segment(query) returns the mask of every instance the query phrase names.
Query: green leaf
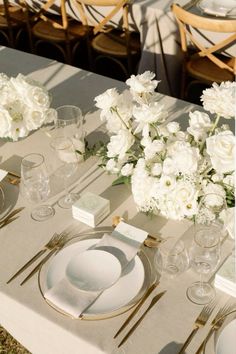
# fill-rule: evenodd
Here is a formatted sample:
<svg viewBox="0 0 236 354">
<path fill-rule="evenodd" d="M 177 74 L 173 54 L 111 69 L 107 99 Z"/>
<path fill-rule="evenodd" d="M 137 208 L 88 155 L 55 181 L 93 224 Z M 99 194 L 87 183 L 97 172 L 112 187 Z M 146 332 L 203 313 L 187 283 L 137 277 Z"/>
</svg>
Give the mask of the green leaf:
<svg viewBox="0 0 236 354">
<path fill-rule="evenodd" d="M 112 186 L 114 186 L 124 184 L 129 184 L 130 182 L 130 177 L 126 176 L 121 176 L 119 177 L 115 180 L 113 181 Z"/>
</svg>

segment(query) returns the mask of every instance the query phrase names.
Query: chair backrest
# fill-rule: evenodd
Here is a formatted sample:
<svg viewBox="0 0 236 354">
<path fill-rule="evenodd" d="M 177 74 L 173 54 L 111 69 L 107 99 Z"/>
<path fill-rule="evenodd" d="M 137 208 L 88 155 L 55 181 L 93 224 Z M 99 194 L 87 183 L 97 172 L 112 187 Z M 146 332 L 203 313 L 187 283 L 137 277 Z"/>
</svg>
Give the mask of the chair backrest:
<svg viewBox="0 0 236 354">
<path fill-rule="evenodd" d="M 182 8 L 177 4 L 172 4 L 172 11 L 174 14 L 178 24 L 180 33 L 181 44 L 182 50 L 186 53 L 188 50 L 188 40 L 192 43 L 198 51 L 198 55 L 203 57 L 207 57 L 219 67 L 222 69 L 225 69 L 236 74 L 236 54 L 227 64 L 223 61 L 217 56 L 214 54 L 219 53 L 225 53 L 225 50 L 234 44 L 236 45 L 236 19 L 221 19 L 217 18 L 213 19 L 207 17 L 199 16 L 187 11 Z M 221 33 L 225 34 L 223 39 L 219 39 L 216 43 L 209 43 L 209 45 L 203 45 L 202 41 L 198 38 L 201 36 L 204 38 L 204 31 L 214 32 Z M 195 34 L 198 33 L 198 36 Z"/>
<path fill-rule="evenodd" d="M 33 18 L 35 21 L 39 19 L 40 18 L 45 21 L 48 21 L 52 23 L 53 27 L 60 29 L 67 30 L 68 28 L 68 18 L 66 10 L 66 1 L 68 0 L 60 0 L 60 7 L 59 5 L 60 11 L 60 16 L 58 16 L 58 20 L 61 19 L 61 21 L 52 20 L 49 15 L 51 14 L 47 11 L 55 4 L 56 0 L 48 0 L 44 3 L 43 1 L 39 10 L 34 14 Z"/>
<path fill-rule="evenodd" d="M 77 8 L 79 12 L 81 21 L 85 25 L 91 25 L 91 19 L 88 15 L 88 11 L 86 11 L 86 7 L 92 6 L 93 7 L 110 7 L 111 9 L 106 16 L 105 16 L 99 21 L 98 19 L 93 25 L 93 30 L 94 34 L 96 34 L 104 29 L 112 19 L 116 15 L 120 12 L 122 12 L 123 23 L 122 26 L 125 30 L 129 30 L 128 19 L 128 0 L 72 0 L 73 3 Z"/>
</svg>

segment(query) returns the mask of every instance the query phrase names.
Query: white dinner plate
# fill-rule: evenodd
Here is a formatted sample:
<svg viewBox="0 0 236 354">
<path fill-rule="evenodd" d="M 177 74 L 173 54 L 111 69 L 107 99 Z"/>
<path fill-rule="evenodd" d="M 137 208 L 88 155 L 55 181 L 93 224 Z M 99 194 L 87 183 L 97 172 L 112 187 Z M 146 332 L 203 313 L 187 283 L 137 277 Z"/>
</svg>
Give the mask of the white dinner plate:
<svg viewBox="0 0 236 354">
<path fill-rule="evenodd" d="M 66 270 L 66 274 L 67 278 L 73 285 L 81 290 L 86 291 L 102 291 L 112 286 L 119 278 L 121 274 L 121 264 L 119 260 L 112 254 L 106 251 L 98 249 L 92 250 L 87 250 L 74 255 L 67 265 Z"/>
<path fill-rule="evenodd" d="M 216 354 L 236 354 L 236 319 L 234 319 L 226 325 L 220 334 L 216 344 Z"/>
<path fill-rule="evenodd" d="M 97 299 L 83 314 L 82 319 L 91 320 L 103 319 L 115 316 L 124 312 L 136 304 L 156 277 L 156 273 L 153 269 L 149 260 L 143 250 L 140 250 L 139 254 L 126 266 L 117 282 L 103 292 Z M 100 237 L 93 237 L 82 239 L 73 240 L 73 243 L 67 245 L 44 265 L 39 272 L 39 288 L 45 300 L 44 293 L 65 277 L 66 268 L 74 255 L 81 253 L 93 247 L 98 242 Z M 47 303 L 61 313 L 71 316 L 55 306 L 50 302 Z"/>
<path fill-rule="evenodd" d="M 2 212 L 5 202 L 5 198 L 3 189 L 0 185 L 0 214 Z"/>
<path fill-rule="evenodd" d="M 203 0 L 198 3 L 199 8 L 200 8 L 204 13 L 216 16 L 227 17 L 236 17 L 236 0 Z"/>
</svg>

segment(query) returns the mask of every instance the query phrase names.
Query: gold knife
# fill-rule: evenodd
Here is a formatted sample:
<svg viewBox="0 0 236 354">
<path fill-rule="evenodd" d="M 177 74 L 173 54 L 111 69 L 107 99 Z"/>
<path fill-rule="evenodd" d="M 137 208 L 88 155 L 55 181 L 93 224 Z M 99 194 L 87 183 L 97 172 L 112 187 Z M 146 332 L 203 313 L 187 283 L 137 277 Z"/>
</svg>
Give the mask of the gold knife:
<svg viewBox="0 0 236 354">
<path fill-rule="evenodd" d="M 131 328 L 129 331 L 119 344 L 118 347 L 119 348 L 130 336 L 138 326 L 144 318 L 146 315 L 151 309 L 165 293 L 167 291 L 164 291 L 154 296 L 150 304 L 146 310 L 143 314 Z"/>
<path fill-rule="evenodd" d="M 11 218 L 20 212 L 25 208 L 23 207 L 19 207 L 21 208 L 18 208 L 9 213 L 9 214 L 2 219 L 0 220 L 0 224 L 2 224 L 6 222 Z"/>
<path fill-rule="evenodd" d="M 127 326 L 130 321 L 135 315 L 149 296 L 152 293 L 159 283 L 159 281 L 157 281 L 154 283 L 147 289 L 142 298 L 136 307 L 128 317 L 125 322 L 124 322 L 120 328 L 116 333 L 113 338 L 116 338 L 121 332 Z"/>
</svg>

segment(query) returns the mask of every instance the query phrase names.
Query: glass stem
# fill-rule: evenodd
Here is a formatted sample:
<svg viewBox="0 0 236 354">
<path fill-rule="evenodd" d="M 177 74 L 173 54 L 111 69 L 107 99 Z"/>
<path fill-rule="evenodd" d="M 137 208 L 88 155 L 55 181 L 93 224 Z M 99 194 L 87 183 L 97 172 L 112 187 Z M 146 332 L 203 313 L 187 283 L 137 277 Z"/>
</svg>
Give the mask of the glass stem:
<svg viewBox="0 0 236 354">
<path fill-rule="evenodd" d="M 199 284 L 200 294 L 203 295 L 204 295 L 203 281 L 202 277 L 202 273 L 200 272 Z"/>
</svg>

